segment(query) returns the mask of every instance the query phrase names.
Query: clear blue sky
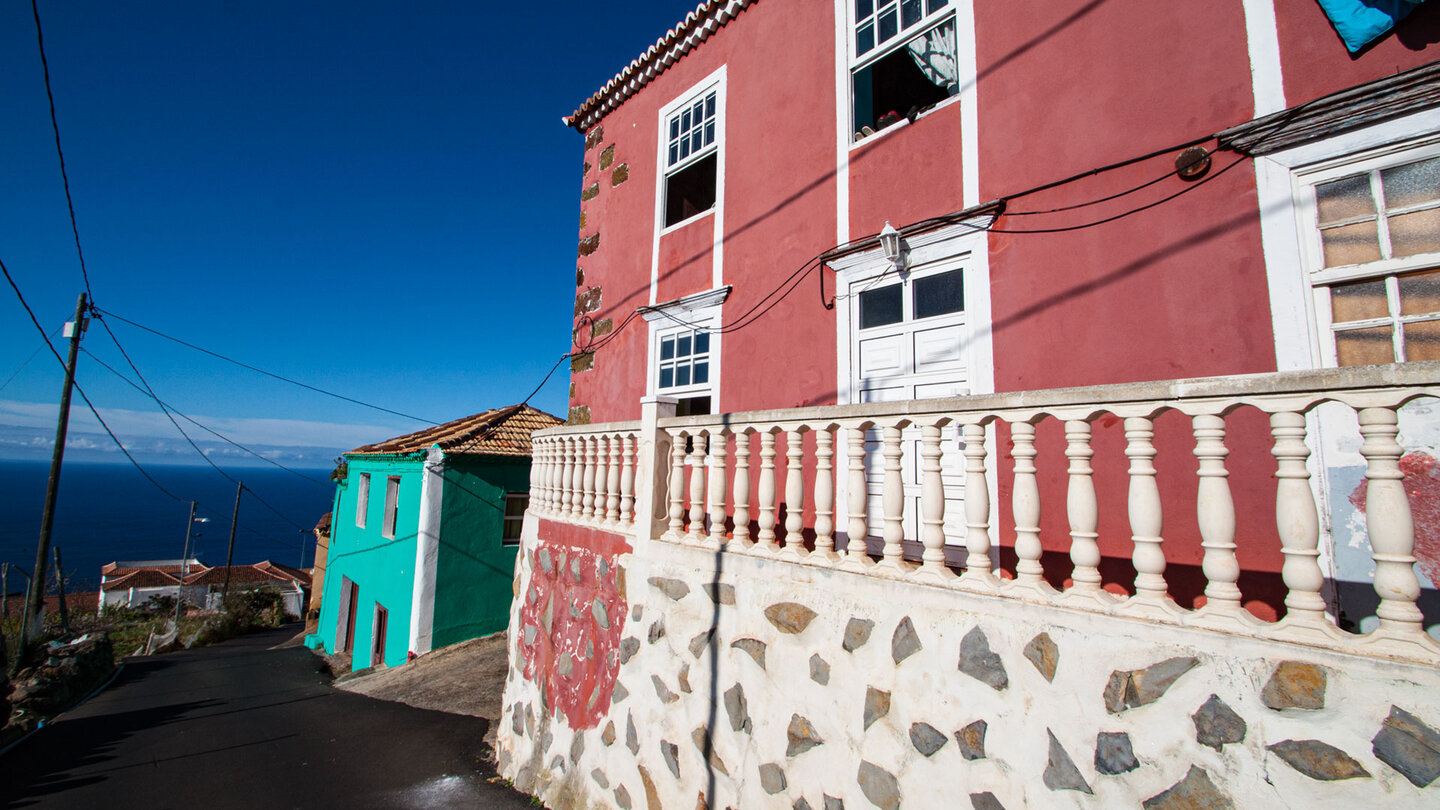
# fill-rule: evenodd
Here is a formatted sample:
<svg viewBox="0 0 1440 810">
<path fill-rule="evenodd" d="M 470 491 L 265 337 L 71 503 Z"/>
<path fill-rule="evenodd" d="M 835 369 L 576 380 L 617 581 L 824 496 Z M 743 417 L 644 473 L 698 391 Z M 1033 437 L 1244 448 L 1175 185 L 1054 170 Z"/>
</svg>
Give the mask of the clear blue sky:
<svg viewBox="0 0 1440 810">
<path fill-rule="evenodd" d="M 238 0 L 40 0 L 46 52 L 79 229 L 96 301 L 101 308 L 269 370 L 399 411 L 441 421 L 523 399 L 569 346 L 583 138 L 559 121 L 696 6 L 687 0 L 547 4 L 471 2 L 242 2 Z M 2 0 L 0 21 L 0 255 L 47 329 L 68 320 L 82 285 L 55 149 L 29 1 Z M 113 319 L 110 324 L 163 400 L 247 444 L 285 451 L 291 464 L 424 426 L 281 384 L 146 334 Z M 0 391 L 0 457 L 46 457 L 63 374 L 44 353 Z M 177 435 L 148 400 L 82 354 L 78 379 L 109 420 L 150 459 L 183 461 Z M 0 287 L 0 384 L 42 344 L 8 287 Z M 569 370 L 562 368 L 532 403 L 563 417 Z M 126 369 L 110 338 L 96 324 L 83 344 L 107 363 Z M 76 398 L 77 453 L 98 430 Z"/>
</svg>

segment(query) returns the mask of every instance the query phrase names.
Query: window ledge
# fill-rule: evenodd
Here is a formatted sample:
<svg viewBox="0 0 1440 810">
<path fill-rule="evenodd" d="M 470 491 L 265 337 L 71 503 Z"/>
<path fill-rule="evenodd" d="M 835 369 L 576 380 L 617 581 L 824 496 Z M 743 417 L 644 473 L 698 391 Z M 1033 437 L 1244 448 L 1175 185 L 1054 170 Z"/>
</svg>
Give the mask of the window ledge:
<svg viewBox="0 0 1440 810">
<path fill-rule="evenodd" d="M 689 225 L 699 221 L 714 214 L 718 204 L 715 206 L 672 225 L 664 226 L 659 234 L 662 236 L 684 228 Z"/>
<path fill-rule="evenodd" d="M 860 147 L 871 145 L 883 137 L 897 131 L 908 128 L 911 124 L 910 120 L 903 117 L 897 123 L 851 142 L 849 148 L 852 152 Z M 916 121 L 922 120 L 939 111 L 959 102 L 961 96 L 957 94 L 939 103 L 918 115 Z"/>
</svg>

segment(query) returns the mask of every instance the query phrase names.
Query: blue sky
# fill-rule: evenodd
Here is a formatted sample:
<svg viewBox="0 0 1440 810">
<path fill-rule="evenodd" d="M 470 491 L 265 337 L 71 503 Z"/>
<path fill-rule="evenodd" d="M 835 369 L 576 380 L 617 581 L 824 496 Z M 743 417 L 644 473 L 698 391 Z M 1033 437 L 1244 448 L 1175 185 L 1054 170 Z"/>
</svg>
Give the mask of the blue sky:
<svg viewBox="0 0 1440 810">
<path fill-rule="evenodd" d="M 409 414 L 442 421 L 523 399 L 569 346 L 583 138 L 559 121 L 696 6 L 694 2 L 511 4 L 468 2 L 241 2 L 237 0 L 40 0 L 46 52 L 81 240 L 96 302 L 103 309 L 268 370 Z M 29 0 L 2 0 L 0 12 L 0 255 L 47 329 L 67 321 L 83 286 L 59 171 Z M 305 391 L 209 358 L 111 319 L 110 325 L 161 398 L 206 425 L 294 464 L 326 461 L 336 451 L 424 426 Z M 0 391 L 0 457 L 46 457 L 62 375 L 54 359 L 42 353 Z M 189 450 L 152 403 L 82 353 L 78 380 L 121 435 L 147 447 L 147 460 L 184 461 Z M 0 287 L 0 385 L 42 344 L 8 287 Z M 75 458 L 115 458 L 77 397 Z M 563 367 L 532 403 L 563 417 L 569 373 Z M 107 334 L 96 324 L 83 345 L 107 364 L 129 371 Z"/>
</svg>

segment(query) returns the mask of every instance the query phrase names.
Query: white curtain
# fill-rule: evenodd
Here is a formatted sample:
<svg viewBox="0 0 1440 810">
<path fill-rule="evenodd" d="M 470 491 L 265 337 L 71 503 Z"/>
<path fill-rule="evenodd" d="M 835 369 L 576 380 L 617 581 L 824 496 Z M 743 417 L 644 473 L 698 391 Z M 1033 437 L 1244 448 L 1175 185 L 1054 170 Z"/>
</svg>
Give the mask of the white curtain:
<svg viewBox="0 0 1440 810">
<path fill-rule="evenodd" d="M 945 24 L 909 41 L 906 46 L 914 62 L 932 83 L 941 87 L 952 87 L 958 83 L 958 67 L 956 57 L 956 36 L 954 24 Z"/>
</svg>

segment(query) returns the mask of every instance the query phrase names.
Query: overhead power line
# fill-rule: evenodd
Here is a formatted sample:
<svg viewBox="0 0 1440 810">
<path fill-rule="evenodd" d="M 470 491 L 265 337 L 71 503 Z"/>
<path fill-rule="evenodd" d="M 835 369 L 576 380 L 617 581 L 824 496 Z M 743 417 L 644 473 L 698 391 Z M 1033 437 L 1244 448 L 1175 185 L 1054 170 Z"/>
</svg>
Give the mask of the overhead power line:
<svg viewBox="0 0 1440 810">
<path fill-rule="evenodd" d="M 37 0 L 31 0 L 32 10 L 37 38 L 37 43 L 48 102 L 50 117 L 54 134 L 56 151 L 63 183 L 79 263 L 86 291 L 93 303 L 94 298 L 79 236 L 74 204 L 66 169 L 48 64 L 45 54 L 43 34 Z"/>
</svg>

